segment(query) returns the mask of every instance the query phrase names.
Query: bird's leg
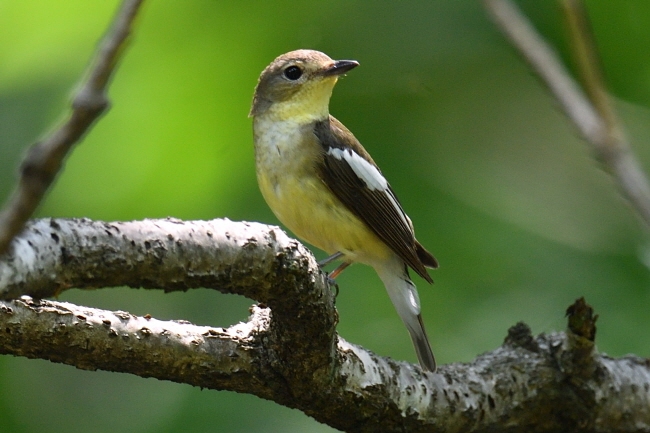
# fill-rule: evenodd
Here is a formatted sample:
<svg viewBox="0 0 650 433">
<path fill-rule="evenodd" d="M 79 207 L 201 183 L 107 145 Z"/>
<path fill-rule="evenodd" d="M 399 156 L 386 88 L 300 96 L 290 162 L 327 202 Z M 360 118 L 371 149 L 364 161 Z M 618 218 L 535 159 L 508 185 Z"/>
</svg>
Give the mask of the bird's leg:
<svg viewBox="0 0 650 433">
<path fill-rule="evenodd" d="M 335 298 L 338 297 L 339 289 L 338 283 L 334 280 L 344 269 L 350 265 L 350 262 L 343 262 L 333 271 L 327 275 L 328 284 L 336 288 Z M 318 262 L 319 267 L 323 267 L 344 256 L 342 252 L 336 252 L 330 256 Z"/>
<path fill-rule="evenodd" d="M 335 269 L 331 273 L 330 272 L 328 276 L 333 280 L 346 268 L 352 263 L 349 262 L 343 262 Z"/>
<path fill-rule="evenodd" d="M 328 279 L 330 283 L 331 286 L 332 282 L 334 284 L 336 288 L 336 292 L 335 297 L 338 297 L 339 291 L 339 287 L 337 282 L 336 284 L 335 278 L 346 268 L 352 263 L 349 262 L 343 262 L 333 271 L 329 274 L 328 275 Z"/>
<path fill-rule="evenodd" d="M 343 256 L 343 253 L 339 252 L 336 252 L 330 256 L 318 262 L 319 267 L 323 268 L 324 267 Z"/>
<path fill-rule="evenodd" d="M 330 256 L 318 262 L 319 267 L 323 268 L 323 267 L 344 256 L 344 254 L 340 252 L 336 252 Z M 346 268 L 352 263 L 350 262 L 343 262 L 332 272 L 328 274 L 328 278 L 333 280 Z"/>
</svg>

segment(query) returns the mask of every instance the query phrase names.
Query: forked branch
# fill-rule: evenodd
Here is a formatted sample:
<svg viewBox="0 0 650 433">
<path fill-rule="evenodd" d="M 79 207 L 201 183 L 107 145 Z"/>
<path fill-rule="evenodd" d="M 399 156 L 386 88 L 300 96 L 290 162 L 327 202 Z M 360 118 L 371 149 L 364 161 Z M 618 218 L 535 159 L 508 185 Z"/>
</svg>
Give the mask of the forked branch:
<svg viewBox="0 0 650 433">
<path fill-rule="evenodd" d="M 537 75 L 543 81 L 560 104 L 565 113 L 581 134 L 605 169 L 611 174 L 623 196 L 625 196 L 649 229 L 650 227 L 650 184 L 647 177 L 632 150 L 612 107 L 611 99 L 606 91 L 588 22 L 584 6 L 580 0 L 562 0 L 570 31 L 571 44 L 575 51 L 585 91 L 575 82 L 555 52 L 514 4 L 508 0 L 483 0 L 486 8 L 495 22 Z"/>
</svg>

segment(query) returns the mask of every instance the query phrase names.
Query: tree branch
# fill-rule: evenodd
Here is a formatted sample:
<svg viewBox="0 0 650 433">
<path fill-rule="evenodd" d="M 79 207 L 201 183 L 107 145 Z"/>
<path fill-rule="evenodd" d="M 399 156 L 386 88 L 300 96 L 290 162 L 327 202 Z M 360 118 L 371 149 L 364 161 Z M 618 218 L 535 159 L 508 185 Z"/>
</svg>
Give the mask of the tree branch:
<svg viewBox="0 0 650 433">
<path fill-rule="evenodd" d="M 109 106 L 106 90 L 108 83 L 123 50 L 142 0 L 125 0 L 115 17 L 111 30 L 105 36 L 87 73 L 88 78 L 77 93 L 72 104 L 73 110 L 66 122 L 56 130 L 30 148 L 21 166 L 19 183 L 0 214 L 0 256 L 5 252 L 12 238 L 22 230 L 26 221 L 31 217 L 60 170 L 67 154 L 89 129 L 92 125 Z"/>
<path fill-rule="evenodd" d="M 576 0 L 565 0 L 565 9 L 570 25 L 573 45 L 578 53 L 580 67 L 589 98 L 583 93 L 562 64 L 560 59 L 513 3 L 507 0 L 484 0 L 485 6 L 494 21 L 549 89 L 558 101 L 567 116 L 590 146 L 597 158 L 613 177 L 619 189 L 632 205 L 647 227 L 650 227 L 650 185 L 644 172 L 635 156 L 615 115 L 603 83 L 594 49 L 594 45 L 586 25 L 587 19 L 584 15 L 584 7 L 576 7 Z"/>
<path fill-rule="evenodd" d="M 256 223 L 233 222 L 226 219 L 186 222 L 171 218 L 166 219 L 125 222 L 104 222 L 85 219 L 43 219 L 30 221 L 22 234 L 15 239 L 9 249 L 7 259 L 0 261 L 0 299 L 14 299 L 22 295 L 44 298 L 56 296 L 65 290 L 73 287 L 78 289 L 123 286 L 171 291 L 183 291 L 199 287 L 213 288 L 223 292 L 240 294 L 265 303 L 274 302 L 269 278 L 278 281 L 282 272 L 300 271 L 314 280 L 321 277 L 316 263 L 307 249 L 278 228 Z"/>
<path fill-rule="evenodd" d="M 615 360 L 597 353 L 593 341 L 595 319 L 589 307 L 578 303 L 571 309 L 571 332 L 532 337 L 526 324 L 513 326 L 503 346 L 468 363 L 442 366 L 438 374 L 424 373 L 418 366 L 379 357 L 336 336 L 337 315 L 332 294 L 311 253 L 276 227 L 222 220 L 187 222 L 170 219 L 120 223 L 48 219 L 33 221 L 13 243 L 6 258 L 0 262 L 0 291 L 4 298 L 30 292 L 41 296 L 75 286 L 83 288 L 115 285 L 180 290 L 203 287 L 244 295 L 263 304 L 252 307 L 249 321 L 226 329 L 196 326 L 186 322 L 165 321 L 26 297 L 0 304 L 0 353 L 48 359 L 87 369 L 106 369 L 215 389 L 250 393 L 300 410 L 326 424 L 347 431 L 494 431 L 507 425 L 510 431 L 642 431 L 650 427 L 650 371 L 646 360 L 631 356 Z"/>
<path fill-rule="evenodd" d="M 113 223 L 52 219 L 33 221 L 11 242 L 39 203 L 70 150 L 109 104 L 104 92 L 141 2 L 127 0 L 101 46 L 87 81 L 73 101 L 73 111 L 66 124 L 32 148 L 23 164 L 20 183 L 0 219 L 0 269 L 0 314 L 0 353 L 46 359 L 82 368 L 124 372 L 215 389 L 250 393 L 300 410 L 326 424 L 347 431 L 453 431 L 483 432 L 499 430 L 535 432 L 567 430 L 578 431 L 648 431 L 650 427 L 650 370 L 647 360 L 631 356 L 615 360 L 595 352 L 595 316 L 585 303 L 576 303 L 570 310 L 570 331 L 533 337 L 525 324 L 512 327 L 503 345 L 467 364 L 453 364 L 441 367 L 438 374 L 424 373 L 418 366 L 382 358 L 339 337 L 334 330 L 338 319 L 332 292 L 309 251 L 275 227 L 223 220 L 184 222 L 172 219 Z M 202 287 L 243 295 L 261 303 L 252 307 L 249 321 L 225 328 L 201 327 L 182 321 L 171 322 L 43 300 L 70 288 L 96 288 L 120 285 L 170 291 Z M 506 25 L 548 83 L 582 133 L 588 139 L 646 221 L 650 221 L 647 182 L 621 137 L 616 136 L 570 79 L 550 50 L 528 35 L 530 28 L 505 8 Z M 493 7 L 507 5 L 499 0 L 484 0 Z M 549 58 L 558 65 L 545 66 Z"/>
</svg>

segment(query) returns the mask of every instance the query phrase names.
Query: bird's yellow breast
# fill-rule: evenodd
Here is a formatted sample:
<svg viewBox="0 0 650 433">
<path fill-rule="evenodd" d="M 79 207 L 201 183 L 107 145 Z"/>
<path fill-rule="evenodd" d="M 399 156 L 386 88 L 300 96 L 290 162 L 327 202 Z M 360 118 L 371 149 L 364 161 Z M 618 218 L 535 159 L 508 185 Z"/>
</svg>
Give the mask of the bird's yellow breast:
<svg viewBox="0 0 650 433">
<path fill-rule="evenodd" d="M 290 121 L 268 121 L 263 118 L 255 118 L 254 125 L 257 176 L 260 189 L 269 206 L 281 222 L 299 237 L 330 254 L 339 251 L 346 255 L 347 260 L 370 264 L 385 260 L 392 252 L 371 230 L 336 197 L 318 175 L 316 164 L 321 156 L 321 149 L 309 125 L 300 124 Z"/>
</svg>

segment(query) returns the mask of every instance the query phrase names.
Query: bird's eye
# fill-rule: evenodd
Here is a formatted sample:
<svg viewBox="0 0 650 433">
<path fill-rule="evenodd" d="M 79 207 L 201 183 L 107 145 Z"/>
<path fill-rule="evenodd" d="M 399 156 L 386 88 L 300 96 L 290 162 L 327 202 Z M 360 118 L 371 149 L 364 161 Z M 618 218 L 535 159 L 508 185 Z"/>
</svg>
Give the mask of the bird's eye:
<svg viewBox="0 0 650 433">
<path fill-rule="evenodd" d="M 288 66 L 284 71 L 284 76 L 288 79 L 294 81 L 299 79 L 302 75 L 303 71 L 297 66 Z"/>
</svg>

